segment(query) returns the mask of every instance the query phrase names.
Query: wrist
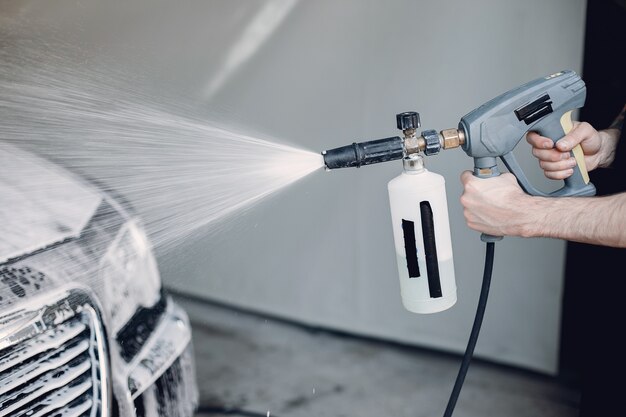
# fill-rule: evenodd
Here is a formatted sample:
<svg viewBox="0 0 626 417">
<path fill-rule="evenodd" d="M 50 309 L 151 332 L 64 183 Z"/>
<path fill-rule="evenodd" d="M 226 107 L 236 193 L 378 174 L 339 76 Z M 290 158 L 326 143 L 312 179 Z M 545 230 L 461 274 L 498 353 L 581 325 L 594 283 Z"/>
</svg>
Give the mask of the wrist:
<svg viewBox="0 0 626 417">
<path fill-rule="evenodd" d="M 598 131 L 599 136 L 601 141 L 600 156 L 599 160 L 598 167 L 602 168 L 606 168 L 610 167 L 615 157 L 615 153 L 621 132 L 621 130 L 616 128 L 609 128 L 602 130 Z"/>
<path fill-rule="evenodd" d="M 541 237 L 545 229 L 543 225 L 545 218 L 546 209 L 549 209 L 549 205 L 546 206 L 545 202 L 549 198 L 524 194 L 522 198 L 516 203 L 516 211 L 515 220 L 511 225 L 511 230 L 507 235 L 519 236 L 524 238 Z"/>
</svg>

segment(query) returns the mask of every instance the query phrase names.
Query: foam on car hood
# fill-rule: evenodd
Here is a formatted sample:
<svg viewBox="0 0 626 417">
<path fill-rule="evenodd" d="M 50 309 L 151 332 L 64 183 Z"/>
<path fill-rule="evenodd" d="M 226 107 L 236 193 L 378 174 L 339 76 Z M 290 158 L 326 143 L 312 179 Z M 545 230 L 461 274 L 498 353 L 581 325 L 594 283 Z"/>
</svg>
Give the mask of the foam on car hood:
<svg viewBox="0 0 626 417">
<path fill-rule="evenodd" d="M 0 263 L 32 252 L 69 238 L 78 236 L 94 214 L 102 199 L 97 190 L 62 168 L 44 159 L 17 147 L 0 141 Z"/>
</svg>

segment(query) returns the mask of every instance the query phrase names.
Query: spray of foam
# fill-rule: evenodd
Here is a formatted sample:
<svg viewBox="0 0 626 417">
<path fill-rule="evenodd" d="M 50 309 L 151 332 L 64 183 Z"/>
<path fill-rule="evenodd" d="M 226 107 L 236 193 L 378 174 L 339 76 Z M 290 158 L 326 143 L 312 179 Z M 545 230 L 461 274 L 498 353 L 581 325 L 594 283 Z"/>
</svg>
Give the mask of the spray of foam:
<svg viewBox="0 0 626 417">
<path fill-rule="evenodd" d="M 204 226 L 216 225 L 236 211 L 244 209 L 323 166 L 322 155 L 277 142 L 237 133 L 195 118 L 171 113 L 154 106 L 144 97 L 120 92 L 106 83 L 107 75 L 101 73 L 87 74 L 60 66 L 40 66 L 9 56 L 0 56 L 0 141 L 16 144 L 46 157 L 120 195 L 131 203 L 139 213 L 154 244 L 165 250 Z M 53 187 L 45 178 L 33 177 L 24 182 L 35 188 Z M 19 175 L 29 175 L 27 170 Z"/>
</svg>

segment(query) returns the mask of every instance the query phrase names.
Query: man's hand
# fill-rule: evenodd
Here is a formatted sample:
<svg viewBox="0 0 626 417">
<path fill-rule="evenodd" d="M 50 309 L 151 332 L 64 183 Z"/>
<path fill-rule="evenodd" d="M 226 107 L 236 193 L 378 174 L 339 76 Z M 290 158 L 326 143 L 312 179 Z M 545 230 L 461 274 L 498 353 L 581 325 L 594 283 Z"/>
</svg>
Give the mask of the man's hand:
<svg viewBox="0 0 626 417">
<path fill-rule="evenodd" d="M 469 170 L 461 174 L 464 191 L 460 199 L 463 206 L 465 219 L 470 228 L 494 236 L 548 237 L 606 246 L 626 248 L 626 192 L 603 197 L 550 197 L 530 196 L 520 188 L 515 177 L 510 172 L 491 178 L 477 178 Z M 586 123 L 576 123 L 574 129 L 554 146 L 552 141 L 535 133 L 529 133 L 526 138 L 533 147 L 533 154 L 538 158 L 546 176 L 552 179 L 565 179 L 573 173 L 574 160 L 568 154 L 578 143 L 582 147 L 588 171 L 600 167 L 608 167 L 613 161 L 621 126 L 598 131 Z"/>
<path fill-rule="evenodd" d="M 576 161 L 569 153 L 576 145 L 580 144 L 584 154 L 586 167 L 590 171 L 598 167 L 607 167 L 612 163 L 619 134 L 618 129 L 610 129 L 598 131 L 587 122 L 574 122 L 574 128 L 555 144 L 550 138 L 544 137 L 535 132 L 528 132 L 526 139 L 532 146 L 532 154 L 539 159 L 539 165 L 544 171 L 545 176 L 550 179 L 561 180 L 567 178 L 573 174 Z"/>
<path fill-rule="evenodd" d="M 479 178 L 473 175 L 471 171 L 464 171 L 460 177 L 464 187 L 464 191 L 460 199 L 461 203 L 464 208 L 464 216 L 469 227 L 480 232 L 496 236 L 515 235 L 528 237 L 530 232 L 528 225 L 532 220 L 533 216 L 539 213 L 533 213 L 533 199 L 520 188 L 515 177 L 509 173 L 505 173 L 497 177 L 489 178 Z"/>
</svg>

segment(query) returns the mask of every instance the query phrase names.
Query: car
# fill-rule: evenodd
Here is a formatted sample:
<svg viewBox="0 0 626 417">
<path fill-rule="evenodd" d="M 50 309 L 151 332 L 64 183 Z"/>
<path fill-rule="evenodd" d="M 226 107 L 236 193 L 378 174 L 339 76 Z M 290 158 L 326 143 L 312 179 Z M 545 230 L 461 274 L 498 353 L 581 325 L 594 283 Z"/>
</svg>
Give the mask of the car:
<svg viewBox="0 0 626 417">
<path fill-rule="evenodd" d="M 140 218 L 130 204 L 111 190 L 17 144 L 0 142 L 0 312 L 0 417 L 158 416 L 189 417 L 194 414 L 198 398 L 191 330 L 188 316 L 162 286 L 154 251 Z"/>
</svg>

